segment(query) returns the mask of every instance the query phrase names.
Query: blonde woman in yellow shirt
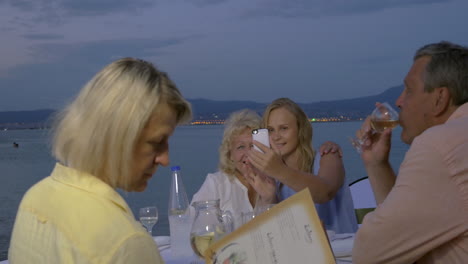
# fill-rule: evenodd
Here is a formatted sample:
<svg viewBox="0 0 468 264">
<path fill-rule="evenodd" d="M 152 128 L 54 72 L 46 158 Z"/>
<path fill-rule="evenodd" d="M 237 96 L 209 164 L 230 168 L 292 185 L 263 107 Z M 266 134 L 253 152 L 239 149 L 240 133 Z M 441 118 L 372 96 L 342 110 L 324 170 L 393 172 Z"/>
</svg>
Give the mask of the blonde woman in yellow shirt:
<svg viewBox="0 0 468 264">
<path fill-rule="evenodd" d="M 168 140 L 177 125 L 190 119 L 192 109 L 166 73 L 160 71 L 150 63 L 139 59 L 125 58 L 113 62 L 102 69 L 84 86 L 74 101 L 59 114 L 54 125 L 53 154 L 58 161 L 51 175 L 33 186 L 25 195 L 19 207 L 12 235 L 9 252 L 9 263 L 163 263 L 156 245 L 151 237 L 135 219 L 125 200 L 116 192 L 116 188 L 128 191 L 143 191 L 159 165 L 165 166 L 169 165 Z"/>
</svg>

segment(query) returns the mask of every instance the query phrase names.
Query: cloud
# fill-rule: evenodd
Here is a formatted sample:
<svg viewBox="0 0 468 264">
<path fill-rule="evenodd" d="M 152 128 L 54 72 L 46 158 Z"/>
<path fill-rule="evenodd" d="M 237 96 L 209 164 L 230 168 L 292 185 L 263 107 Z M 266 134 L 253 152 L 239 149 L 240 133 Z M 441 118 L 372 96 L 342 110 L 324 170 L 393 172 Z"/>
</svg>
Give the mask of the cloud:
<svg viewBox="0 0 468 264">
<path fill-rule="evenodd" d="M 44 12 L 48 9 L 53 9 L 62 12 L 67 15 L 89 16 L 98 15 L 104 15 L 117 12 L 123 12 L 121 13 L 132 12 L 141 9 L 151 7 L 155 4 L 155 0 L 0 0 L 0 4 L 6 4 L 22 11 L 31 12 L 37 11 Z"/>
<path fill-rule="evenodd" d="M 23 12 L 25 16 L 14 19 L 24 21 L 34 21 L 35 23 L 58 24 L 62 23 L 71 17 L 103 16 L 113 14 L 134 14 L 140 11 L 155 6 L 155 0 L 0 0 L 0 5 L 6 5 L 15 10 Z"/>
<path fill-rule="evenodd" d="M 168 38 L 164 39 L 128 39 L 106 40 L 97 41 L 82 43 L 75 43 L 71 44 L 65 43 L 46 43 L 33 46 L 30 50 L 32 56 L 37 57 L 49 57 L 54 56 L 60 60 L 59 63 L 63 63 L 71 60 L 75 63 L 80 62 L 87 62 L 102 63 L 103 61 L 107 61 L 111 58 L 132 56 L 141 58 L 148 57 L 153 57 L 163 53 L 164 48 L 180 44 L 190 39 L 200 37 L 195 35 L 193 36 Z"/>
<path fill-rule="evenodd" d="M 155 0 L 62 0 L 63 2 L 62 6 L 68 15 L 85 16 L 91 16 L 104 15 L 118 13 L 134 13 L 145 8 L 151 7 L 155 4 Z"/>
<path fill-rule="evenodd" d="M 288 18 L 297 17 L 312 17 L 312 18 L 331 15 L 343 15 L 369 13 L 379 11 L 390 8 L 395 8 L 419 5 L 425 5 L 439 3 L 449 2 L 452 0 L 381 0 L 377 1 L 373 0 L 330 0 L 326 1 L 316 0 L 259 0 L 257 5 L 255 8 L 249 9 L 243 15 L 248 17 L 265 16 L 275 16 Z"/>
<path fill-rule="evenodd" d="M 4 4 L 9 5 L 20 10 L 25 11 L 33 11 L 34 9 L 35 3 L 40 2 L 40 0 L 39 1 L 31 0 L 0 0 L 0 4 Z"/>
<path fill-rule="evenodd" d="M 186 0 L 186 2 L 194 5 L 198 7 L 204 7 L 213 5 L 217 5 L 228 1 L 230 0 Z"/>
<path fill-rule="evenodd" d="M 0 26 L 0 31 L 3 32 L 13 32 L 15 31 L 15 27 L 9 26 Z"/>
<path fill-rule="evenodd" d="M 0 79 L 0 87 L 2 87 L 2 95 L 0 99 L 0 110 L 25 110 L 24 106 L 34 109 L 47 107 L 54 108 L 60 107 L 68 100 L 99 70 L 113 60 L 124 57 L 135 57 L 150 60 L 155 57 L 161 56 L 168 52 L 165 49 L 185 42 L 201 36 L 188 36 L 163 39 L 131 39 L 96 41 L 92 42 L 71 44 L 65 43 L 44 43 L 33 47 L 28 51 L 39 61 L 35 63 L 24 64 L 10 70 L 8 76 Z"/>
<path fill-rule="evenodd" d="M 64 37 L 63 35 L 55 34 L 42 34 L 38 33 L 36 34 L 27 34 L 21 35 L 25 38 L 31 40 L 55 40 L 64 39 Z"/>
</svg>

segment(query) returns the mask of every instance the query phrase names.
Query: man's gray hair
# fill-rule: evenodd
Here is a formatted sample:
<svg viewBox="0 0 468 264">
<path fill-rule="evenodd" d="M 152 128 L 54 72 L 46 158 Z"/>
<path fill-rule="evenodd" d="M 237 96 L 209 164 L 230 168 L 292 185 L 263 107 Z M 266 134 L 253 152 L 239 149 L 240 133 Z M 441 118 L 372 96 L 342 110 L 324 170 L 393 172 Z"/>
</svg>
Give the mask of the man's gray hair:
<svg viewBox="0 0 468 264">
<path fill-rule="evenodd" d="M 452 99 L 452 103 L 457 106 L 461 105 L 468 102 L 468 47 L 455 44 L 445 41 L 429 44 L 422 47 L 417 51 L 414 57 L 414 60 L 424 56 L 428 56 L 432 58 L 426 67 L 423 78 L 425 86 L 425 91 L 430 92 L 439 87 L 447 87 L 451 93 Z"/>
</svg>

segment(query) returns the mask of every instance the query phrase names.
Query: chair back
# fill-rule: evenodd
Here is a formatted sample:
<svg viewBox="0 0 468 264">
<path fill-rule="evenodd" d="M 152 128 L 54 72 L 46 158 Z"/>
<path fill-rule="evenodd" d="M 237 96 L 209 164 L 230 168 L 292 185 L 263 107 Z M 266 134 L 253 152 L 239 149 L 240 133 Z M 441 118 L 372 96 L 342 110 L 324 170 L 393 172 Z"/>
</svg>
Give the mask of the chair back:
<svg viewBox="0 0 468 264">
<path fill-rule="evenodd" d="M 368 178 L 369 177 L 365 176 L 350 183 L 349 185 L 355 209 L 356 216 L 358 224 L 361 224 L 363 219 L 365 215 L 375 209 L 376 205 L 374 194 Z"/>
</svg>

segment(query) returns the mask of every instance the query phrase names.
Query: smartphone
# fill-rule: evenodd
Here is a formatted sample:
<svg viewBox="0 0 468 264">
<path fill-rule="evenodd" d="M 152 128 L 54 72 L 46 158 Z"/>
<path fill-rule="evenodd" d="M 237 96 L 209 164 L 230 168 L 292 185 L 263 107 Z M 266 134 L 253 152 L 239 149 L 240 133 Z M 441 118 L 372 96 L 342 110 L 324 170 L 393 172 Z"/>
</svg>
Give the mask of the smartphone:
<svg viewBox="0 0 468 264">
<path fill-rule="evenodd" d="M 270 146 L 269 140 L 269 136 L 268 129 L 254 129 L 253 131 L 252 129 L 252 134 L 253 140 L 255 140 L 265 145 L 269 148 Z M 254 149 L 255 149 L 260 152 L 262 152 L 258 147 L 254 145 Z"/>
</svg>

